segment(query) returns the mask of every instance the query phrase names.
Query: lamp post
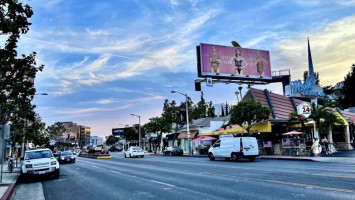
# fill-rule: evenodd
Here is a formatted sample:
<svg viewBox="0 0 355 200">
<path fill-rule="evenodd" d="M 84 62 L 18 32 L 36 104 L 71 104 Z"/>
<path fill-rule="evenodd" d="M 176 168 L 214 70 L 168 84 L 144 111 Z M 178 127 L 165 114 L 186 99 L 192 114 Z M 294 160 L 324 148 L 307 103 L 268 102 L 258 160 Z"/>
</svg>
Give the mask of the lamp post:
<svg viewBox="0 0 355 200">
<path fill-rule="evenodd" d="M 25 152 L 25 133 L 23 136 L 23 141 L 21 147 L 21 156 L 23 157 Z M 36 93 L 33 95 L 41 95 L 46 96 L 49 94 L 47 93 Z M 25 120 L 25 122 L 25 130 L 27 125 L 26 122 Z M 26 148 L 28 148 L 28 144 L 27 147 Z"/>
<path fill-rule="evenodd" d="M 131 115 L 139 118 L 139 147 L 143 148 L 141 146 L 141 132 L 140 121 L 140 117 L 142 117 L 134 114 L 131 114 Z"/>
<path fill-rule="evenodd" d="M 189 124 L 188 109 L 188 95 L 186 94 L 181 93 L 177 91 L 171 91 L 171 93 L 177 93 L 182 95 L 186 97 L 186 119 L 187 131 L 188 141 L 188 145 L 189 155 L 192 155 L 192 152 L 190 146 L 191 146 L 190 141 L 190 137 Z"/>
</svg>

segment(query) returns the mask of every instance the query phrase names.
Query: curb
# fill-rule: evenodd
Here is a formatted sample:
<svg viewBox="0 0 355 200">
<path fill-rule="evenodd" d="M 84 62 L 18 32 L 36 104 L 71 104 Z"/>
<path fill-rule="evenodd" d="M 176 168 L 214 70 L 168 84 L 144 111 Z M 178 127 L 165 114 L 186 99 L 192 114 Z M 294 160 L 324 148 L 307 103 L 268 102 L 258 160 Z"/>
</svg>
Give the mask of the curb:
<svg viewBox="0 0 355 200">
<path fill-rule="evenodd" d="M 15 182 L 10 184 L 10 185 L 5 192 L 1 198 L 1 200 L 10 200 L 12 196 L 13 192 L 14 193 L 19 177 L 19 175 L 18 175 L 16 180 Z"/>
<path fill-rule="evenodd" d="M 96 157 L 96 159 L 108 159 L 113 157 L 111 156 L 98 156 L 100 157 Z"/>
<path fill-rule="evenodd" d="M 274 157 L 276 158 L 268 157 L 262 157 L 259 159 L 266 160 L 283 160 L 298 161 L 306 161 L 310 162 L 308 161 L 319 162 L 317 161 L 316 161 L 312 159 L 306 159 L 308 158 L 304 159 L 290 158 L 278 158 Z"/>
<path fill-rule="evenodd" d="M 107 159 L 112 158 L 111 154 L 110 156 L 79 156 L 81 155 L 77 156 L 83 158 L 98 159 Z"/>
</svg>

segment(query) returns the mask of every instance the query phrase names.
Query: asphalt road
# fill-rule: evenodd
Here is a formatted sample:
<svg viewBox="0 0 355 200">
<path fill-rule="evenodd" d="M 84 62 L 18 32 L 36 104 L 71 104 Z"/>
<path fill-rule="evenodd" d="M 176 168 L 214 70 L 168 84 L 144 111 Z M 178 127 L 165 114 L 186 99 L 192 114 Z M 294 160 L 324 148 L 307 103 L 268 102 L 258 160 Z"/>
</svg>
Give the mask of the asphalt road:
<svg viewBox="0 0 355 200">
<path fill-rule="evenodd" d="M 196 157 L 182 157 L 148 156 L 141 158 L 125 158 L 119 153 L 113 153 L 113 159 L 98 160 L 78 157 L 76 164 L 61 164 L 61 177 L 56 180 L 49 179 L 41 180 L 45 199 L 55 200 L 62 199 L 139 199 L 262 199 L 355 199 L 355 165 L 350 163 L 289 161 L 281 160 L 262 160 L 258 159 L 254 162 L 244 161 L 234 162 L 223 160 L 210 161 L 206 158 Z"/>
</svg>

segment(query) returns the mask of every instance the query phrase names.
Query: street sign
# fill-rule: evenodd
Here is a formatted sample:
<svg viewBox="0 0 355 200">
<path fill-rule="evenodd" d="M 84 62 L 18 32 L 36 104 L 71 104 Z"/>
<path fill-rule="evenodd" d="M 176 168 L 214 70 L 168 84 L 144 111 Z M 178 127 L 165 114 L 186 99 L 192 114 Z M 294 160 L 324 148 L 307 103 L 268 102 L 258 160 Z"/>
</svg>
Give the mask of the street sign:
<svg viewBox="0 0 355 200">
<path fill-rule="evenodd" d="M 206 78 L 207 82 L 206 80 L 206 84 L 208 87 L 212 87 L 213 85 L 213 81 L 211 77 L 208 77 Z"/>
<path fill-rule="evenodd" d="M 298 115 L 300 115 L 304 117 L 304 118 L 308 118 L 311 114 L 311 107 L 308 103 L 305 102 L 301 103 L 301 104 L 297 106 L 297 111 Z"/>
</svg>

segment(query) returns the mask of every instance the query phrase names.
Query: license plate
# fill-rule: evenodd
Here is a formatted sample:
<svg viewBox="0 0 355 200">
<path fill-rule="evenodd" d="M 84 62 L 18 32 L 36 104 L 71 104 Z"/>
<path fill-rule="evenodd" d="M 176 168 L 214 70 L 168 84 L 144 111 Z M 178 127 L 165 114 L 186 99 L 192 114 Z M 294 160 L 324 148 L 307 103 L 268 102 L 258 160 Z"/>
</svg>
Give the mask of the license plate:
<svg viewBox="0 0 355 200">
<path fill-rule="evenodd" d="M 39 174 L 45 174 L 45 171 L 39 171 Z"/>
<path fill-rule="evenodd" d="M 67 161 L 70 161 L 70 159 L 67 159 Z"/>
</svg>

